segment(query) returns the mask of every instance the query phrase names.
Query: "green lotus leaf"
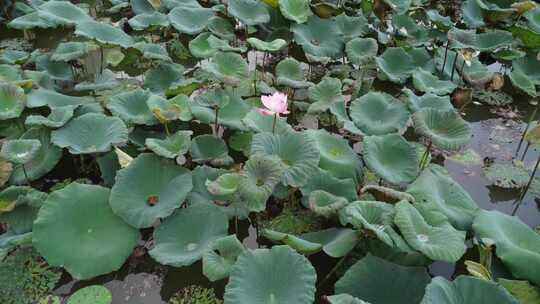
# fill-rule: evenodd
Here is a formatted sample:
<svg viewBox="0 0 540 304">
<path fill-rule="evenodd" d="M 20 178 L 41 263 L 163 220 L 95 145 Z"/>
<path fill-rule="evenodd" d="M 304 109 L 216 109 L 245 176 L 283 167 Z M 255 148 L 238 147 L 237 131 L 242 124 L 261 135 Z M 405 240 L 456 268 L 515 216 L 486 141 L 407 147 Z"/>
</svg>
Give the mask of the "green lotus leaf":
<svg viewBox="0 0 540 304">
<path fill-rule="evenodd" d="M 100 91 L 109 90 L 119 85 L 119 83 L 116 79 L 114 72 L 108 69 L 106 69 L 99 73 L 94 75 L 92 80 L 84 81 L 79 83 L 74 86 L 74 91 Z"/>
<path fill-rule="evenodd" d="M 408 201 L 415 204 L 415 198 L 411 194 L 387 187 L 378 185 L 368 184 L 361 188 L 360 192 L 365 195 L 370 195 L 374 197 L 377 201 L 384 202 L 394 204 L 402 200 Z"/>
<path fill-rule="evenodd" d="M 511 44 L 513 39 L 511 32 L 497 30 L 484 33 L 476 34 L 476 30 L 463 30 L 456 28 L 452 28 L 448 33 L 448 38 L 451 42 L 451 47 L 455 49 L 463 49 L 467 48 L 482 51 L 491 51 Z"/>
<path fill-rule="evenodd" d="M 62 61 L 66 62 L 80 58 L 88 54 L 93 49 L 88 43 L 80 42 L 63 42 L 58 45 L 51 57 L 51 60 L 56 61 Z"/>
<path fill-rule="evenodd" d="M 402 201 L 395 206 L 396 212 L 394 222 L 399 228 L 404 238 L 411 247 L 421 252 L 430 258 L 436 261 L 444 261 L 454 263 L 462 257 L 466 250 L 465 241 L 465 232 L 456 230 L 446 222 L 441 223 L 437 217 L 441 216 L 445 217 L 442 213 L 430 211 L 424 213 L 429 216 L 427 217 L 416 208 L 408 202 Z"/>
<path fill-rule="evenodd" d="M 206 186 L 211 194 L 219 196 L 226 196 L 234 194 L 237 190 L 242 177 L 239 173 L 225 173 L 217 178 L 217 179 L 213 181 L 207 180 L 206 182 Z"/>
<path fill-rule="evenodd" d="M 78 290 L 69 297 L 67 304 L 111 304 L 113 300 L 112 294 L 106 287 L 98 285 L 91 285 L 93 286 L 88 286 Z"/>
<path fill-rule="evenodd" d="M 526 56 L 513 61 L 512 62 L 512 70 L 509 77 L 513 85 L 521 89 L 525 92 L 532 96 L 536 96 L 536 90 L 535 86 L 540 84 L 540 74 L 537 69 L 540 68 L 540 62 L 533 53 Z"/>
<path fill-rule="evenodd" d="M 350 204 L 340 211 L 340 220 L 343 225 L 350 224 L 357 229 L 364 229 L 369 231 L 375 235 L 380 240 L 389 246 L 394 247 L 394 242 L 391 236 L 394 232 L 392 227 L 394 214 L 395 214 L 393 205 L 387 203 L 375 201 L 357 201 Z"/>
<path fill-rule="evenodd" d="M 288 45 L 287 41 L 286 41 L 282 39 L 276 39 L 272 41 L 267 42 L 254 37 L 250 38 L 248 38 L 247 41 L 251 46 L 260 51 L 267 52 L 276 52 L 282 49 Z"/>
<path fill-rule="evenodd" d="M 190 41 L 188 46 L 190 53 L 194 56 L 198 58 L 209 58 L 215 55 L 218 50 L 212 47 L 207 39 L 213 34 L 206 32 L 202 32 L 195 38 Z"/>
<path fill-rule="evenodd" d="M 426 12 L 426 14 L 429 19 L 435 26 L 435 28 L 445 31 L 449 30 L 453 25 L 452 19 L 448 16 L 442 16 L 438 11 L 434 9 L 431 9 Z"/>
<path fill-rule="evenodd" d="M 434 145 L 440 148 L 448 150 L 457 150 L 468 144 L 472 136 L 472 132 L 470 127 L 466 121 L 455 111 L 442 111 L 430 108 L 426 108 L 414 113 L 413 117 L 414 127 L 417 133 L 431 140 Z"/>
<path fill-rule="evenodd" d="M 343 257 L 353 250 L 355 246 L 359 243 L 360 239 L 357 231 L 352 229 L 344 228 L 330 228 L 324 230 L 302 234 L 298 237 L 313 243 L 318 243 L 322 245 L 322 250 L 328 255 L 334 258 Z"/>
<path fill-rule="evenodd" d="M 160 45 L 158 44 L 142 42 L 139 42 L 134 44 L 131 46 L 141 52 L 144 58 L 151 59 L 166 61 L 167 61 L 171 62 L 172 60 L 169 56 L 166 49 Z"/>
<path fill-rule="evenodd" d="M 488 166 L 484 167 L 483 172 L 487 179 L 496 186 L 509 189 L 516 188 L 521 188 L 528 184 L 529 176 L 529 171 L 521 165 L 512 163 L 495 163 Z"/>
<path fill-rule="evenodd" d="M 291 30 L 293 32 L 296 43 L 302 46 L 304 52 L 310 55 L 318 57 L 325 57 L 336 58 L 340 56 L 342 52 L 344 42 L 343 38 L 340 34 L 340 30 L 334 21 L 326 19 L 322 19 L 316 16 L 311 16 L 306 23 L 292 25 Z"/>
<path fill-rule="evenodd" d="M 416 179 L 418 172 L 419 163 L 415 147 L 401 136 L 397 134 L 389 134 L 381 136 L 369 136 L 364 138 L 363 157 L 365 163 L 368 168 L 383 179 L 393 184 L 408 183 Z"/>
<path fill-rule="evenodd" d="M 47 117 L 39 115 L 28 115 L 25 121 L 25 125 L 32 127 L 33 126 L 43 126 L 51 128 L 59 128 L 66 124 L 73 116 L 75 107 L 71 106 L 52 108 L 50 113 Z"/>
<path fill-rule="evenodd" d="M 5 83 L 0 83 L 0 120 L 5 120 L 19 117 L 24 109 L 27 101 L 27 98 L 25 94 L 23 89 L 13 84 Z"/>
<path fill-rule="evenodd" d="M 185 69 L 182 65 L 174 63 L 163 62 L 154 68 L 148 70 L 145 74 L 144 87 L 155 93 L 162 93 L 166 91 L 172 84 L 179 81 L 183 79 L 183 74 Z"/>
<path fill-rule="evenodd" d="M 148 14 L 154 12 L 156 8 L 152 4 L 153 0 L 130 0 L 130 5 L 134 13 L 138 15 L 141 14 Z M 165 2 L 167 1 L 162 1 Z"/>
<path fill-rule="evenodd" d="M 517 69 L 513 69 L 508 75 L 513 85 L 531 96 L 536 97 L 537 95 L 536 86 L 535 81 L 534 81 L 526 74 L 522 71 Z"/>
<path fill-rule="evenodd" d="M 92 21 L 92 19 L 84 10 L 77 6 L 67 1 L 48 1 L 39 6 L 37 10 L 39 17 L 44 19 L 57 25 L 62 25 L 71 26 L 76 25 L 82 22 Z"/>
<path fill-rule="evenodd" d="M 247 113 L 242 122 L 244 124 L 251 130 L 257 133 L 266 132 L 272 132 L 273 128 L 273 116 L 261 114 L 260 112 L 253 108 L 251 111 Z M 278 117 L 276 121 L 275 130 L 274 130 L 276 134 L 281 134 L 290 132 L 294 129 L 286 122 L 286 117 Z"/>
<path fill-rule="evenodd" d="M 347 41 L 354 38 L 361 37 L 367 34 L 370 30 L 368 24 L 368 20 L 364 16 L 360 14 L 356 16 L 349 16 L 344 13 L 334 17 L 335 22 L 336 22 L 338 27 L 341 34 L 345 39 Z"/>
<path fill-rule="evenodd" d="M 50 52 L 45 54 L 38 54 L 34 61 L 36 65 L 36 70 L 46 72 L 49 77 L 53 80 L 68 81 L 73 81 L 75 75 L 71 65 L 66 62 L 56 61 L 51 60 L 51 56 Z"/>
<path fill-rule="evenodd" d="M 238 259 L 232 268 L 229 280 L 225 291 L 224 304 L 243 303 L 286 303 L 309 304 L 313 303 L 315 299 L 315 292 L 316 272 L 310 262 L 303 256 L 295 252 L 288 246 L 275 246 L 270 249 L 258 249 L 245 251 Z"/>
<path fill-rule="evenodd" d="M 139 14 L 129 19 L 128 23 L 134 30 L 141 31 L 143 30 L 163 27 L 168 27 L 170 23 L 167 15 L 157 12 L 145 14 Z"/>
<path fill-rule="evenodd" d="M 409 89 L 405 88 L 401 91 L 404 92 L 406 96 L 405 100 L 409 109 L 409 111 L 413 113 L 425 108 L 432 108 L 437 110 L 446 111 L 453 110 L 454 108 L 450 100 L 450 96 L 439 96 L 431 93 L 427 93 L 421 96 L 417 96 Z"/>
<path fill-rule="evenodd" d="M 498 278 L 497 283 L 502 286 L 520 302 L 518 303 L 527 304 L 534 304 L 540 302 L 540 288 L 531 285 L 528 281 L 512 280 L 502 278 Z"/>
<path fill-rule="evenodd" d="M 344 197 L 349 201 L 354 201 L 358 199 L 356 188 L 356 183 L 351 179 L 339 179 L 326 170 L 319 169 L 319 171 L 311 175 L 308 179 L 305 185 L 300 188 L 301 191 L 304 197 L 309 197 L 310 192 L 317 190 L 323 190 L 334 195 Z"/>
<path fill-rule="evenodd" d="M 78 23 L 75 31 L 75 35 L 86 37 L 86 38 L 95 40 L 100 43 L 108 45 L 112 45 L 119 46 L 126 48 L 130 47 L 134 42 L 132 37 L 127 34 L 119 28 L 109 24 L 101 22 L 91 21 L 83 21 Z"/>
<path fill-rule="evenodd" d="M 234 53 L 224 53 L 220 52 L 215 54 L 212 58 L 210 62 L 205 68 L 217 78 L 227 84 L 236 85 L 248 78 L 248 66 L 246 62 L 242 56 L 238 54 Z"/>
<path fill-rule="evenodd" d="M 436 205 L 438 210 L 448 217 L 449 221 L 456 229 L 463 230 L 470 230 L 475 213 L 478 211 L 478 207 L 469 194 L 456 182 L 455 182 L 444 168 L 436 165 L 431 165 L 425 169 L 415 182 L 408 186 L 407 193 L 413 195 L 417 203 L 432 204 Z"/>
<path fill-rule="evenodd" d="M 155 153 L 160 156 L 168 158 L 174 158 L 180 155 L 182 155 L 188 152 L 191 146 L 191 135 L 194 133 L 190 130 L 186 131 L 181 130 L 162 140 L 157 138 L 146 138 L 146 146 Z"/>
<path fill-rule="evenodd" d="M 495 51 L 497 52 L 493 53 L 493 57 L 501 61 L 510 61 L 518 59 L 523 57 L 527 54 L 526 53 L 520 50 L 514 49 L 502 49 L 504 50 Z"/>
<path fill-rule="evenodd" d="M 251 26 L 262 24 L 266 23 L 270 21 L 270 16 L 268 8 L 265 4 L 255 0 L 232 0 L 228 2 L 227 8 L 230 15 L 240 20 L 244 24 Z"/>
<path fill-rule="evenodd" d="M 214 124 L 216 112 L 215 107 L 219 107 L 218 120 L 218 124 L 232 129 L 245 130 L 247 129 L 245 125 L 242 121 L 252 108 L 249 104 L 244 101 L 239 95 L 230 90 L 219 90 L 210 90 L 201 95 L 196 97 L 194 102 L 191 107 L 194 116 L 203 123 Z"/>
<path fill-rule="evenodd" d="M 182 6 L 178 6 L 180 7 L 176 7 L 170 11 L 168 16 L 171 24 L 175 29 L 182 33 L 194 35 L 199 33 L 205 29 L 209 21 L 209 19 L 215 15 L 215 13 L 212 9 Z"/>
<path fill-rule="evenodd" d="M 314 254 L 320 251 L 324 247 L 320 244 L 310 242 L 291 234 L 275 231 L 268 229 L 263 229 L 261 233 L 263 237 L 271 241 L 281 243 L 287 245 L 299 253 L 306 255 Z"/>
<path fill-rule="evenodd" d="M 378 50 L 378 45 L 376 40 L 372 38 L 355 38 L 346 43 L 345 49 L 347 57 L 353 64 L 362 65 L 368 63 L 370 59 L 375 58 L 377 54 Z"/>
<path fill-rule="evenodd" d="M 299 187 L 305 184 L 310 175 L 316 173 L 320 157 L 320 153 L 314 140 L 309 137 L 306 133 L 293 132 L 277 135 L 265 132 L 254 135 L 252 145 L 251 155 L 259 154 L 278 157 L 286 168 L 282 178 L 282 184 L 289 185 L 295 187 Z"/>
<path fill-rule="evenodd" d="M 88 104 L 93 103 L 94 99 L 86 96 L 82 97 L 65 95 L 51 90 L 41 88 L 36 90 L 32 90 L 27 96 L 27 106 L 32 108 L 47 106 L 52 109 L 52 108 L 70 106 L 76 106 Z"/>
<path fill-rule="evenodd" d="M 47 197 L 46 193 L 38 191 L 30 187 L 24 186 L 10 186 L 2 191 L 0 194 L 0 222 L 8 225 L 8 231 L 18 235 L 21 235 L 32 231 L 33 223 L 37 216 L 38 211 Z"/>
<path fill-rule="evenodd" d="M 22 135 L 19 139 L 34 140 L 40 140 L 41 146 L 34 158 L 25 164 L 24 171 L 21 166 L 16 167 L 12 173 L 9 181 L 12 184 L 22 184 L 27 182 L 26 176 L 31 181 L 39 179 L 53 169 L 59 161 L 62 155 L 61 149 L 53 145 L 50 140 L 50 130 L 43 128 L 31 128 Z"/>
<path fill-rule="evenodd" d="M 105 106 L 112 114 L 120 118 L 128 124 L 156 125 L 159 121 L 156 119 L 146 103 L 150 95 L 147 91 L 140 89 L 135 89 L 135 90 L 124 92 L 111 96 Z"/>
<path fill-rule="evenodd" d="M 473 93 L 473 98 L 482 102 L 483 103 L 493 106 L 505 106 L 511 104 L 513 100 L 512 96 L 504 92 L 500 91 L 483 90 L 479 91 L 474 90 Z"/>
<path fill-rule="evenodd" d="M 187 104 L 181 101 L 184 98 L 176 98 L 168 100 L 158 95 L 151 94 L 146 101 L 147 107 L 160 122 L 165 123 L 176 120 L 180 119 L 191 118 L 191 111 L 187 109 Z"/>
<path fill-rule="evenodd" d="M 362 173 L 363 164 L 358 156 L 349 145 L 347 141 L 341 137 L 335 135 L 328 132 L 323 129 L 318 130 L 311 130 L 307 131 L 308 135 L 314 140 L 320 152 L 320 156 L 319 167 L 329 172 L 336 177 L 342 179 L 351 178 L 357 183 L 359 183 Z"/>
<path fill-rule="evenodd" d="M 280 181 L 284 172 L 284 168 L 280 160 L 272 156 L 257 154 L 253 154 L 248 160 L 244 167 L 245 174 L 238 184 L 238 195 L 243 206 L 250 211 L 259 212 L 266 209 L 266 203 L 268 199 L 273 192 L 276 186 Z"/>
<path fill-rule="evenodd" d="M 22 77 L 22 72 L 20 67 L 16 65 L 2 64 L 0 64 L 0 74 L 1 72 L 0 81 L 3 83 L 8 82 L 6 83 L 14 82 L 16 83 L 23 80 Z"/>
<path fill-rule="evenodd" d="M 540 236 L 516 217 L 507 215 L 494 210 L 490 211 L 482 210 L 477 213 L 473 225 L 475 236 L 479 239 L 487 239 L 496 246 L 496 254 L 512 274 L 515 278 L 528 280 L 537 285 L 540 283 L 540 276 L 537 270 L 540 264 Z"/>
<path fill-rule="evenodd" d="M 209 23 L 208 21 L 207 29 L 213 34 L 223 39 L 230 40 L 228 41 L 234 40 L 235 36 L 234 29 L 232 25 L 229 20 L 226 19 L 218 16 L 213 16 L 215 17 L 210 18 Z"/>
<path fill-rule="evenodd" d="M 530 29 L 536 32 L 540 32 L 540 8 L 537 7 L 533 9 L 528 11 L 524 14 L 524 15 L 527 21 L 527 23 Z"/>
<path fill-rule="evenodd" d="M 476 0 L 465 0 L 462 5 L 463 16 L 463 20 L 466 25 L 470 28 L 480 28 L 486 25 L 484 21 L 482 14 L 482 10 L 478 4 Z"/>
<path fill-rule="evenodd" d="M 409 118 L 409 113 L 406 105 L 388 94 L 379 92 L 370 92 L 352 101 L 350 105 L 350 115 L 355 125 L 364 133 L 368 135 L 381 135 L 398 132 L 400 129 L 404 128 Z"/>
<path fill-rule="evenodd" d="M 313 15 L 310 6 L 311 1 L 307 0 L 279 0 L 279 7 L 281 12 L 284 17 L 297 23 L 303 23 L 307 21 L 309 16 Z"/>
<path fill-rule="evenodd" d="M 204 253 L 211 248 L 211 244 L 216 240 L 226 236 L 228 227 L 228 218 L 217 206 L 203 203 L 199 203 L 180 209 L 172 216 L 168 218 L 154 230 L 154 248 L 149 252 L 153 259 L 164 265 L 170 265 L 176 267 L 188 266 L 202 258 Z"/>
<path fill-rule="evenodd" d="M 309 106 L 308 113 L 318 113 L 323 112 L 327 110 L 335 103 L 339 103 L 344 102 L 344 98 L 342 94 L 341 89 L 342 85 L 340 80 L 336 78 L 325 77 L 316 85 L 309 88 L 308 92 L 309 98 L 312 102 Z"/>
<path fill-rule="evenodd" d="M 0 152 L 0 157 L 11 162 L 15 164 L 24 164 L 28 162 L 34 158 L 37 154 L 41 147 L 41 141 L 34 139 L 18 139 L 14 140 L 7 140 L 3 142 Z"/>
<path fill-rule="evenodd" d="M 203 255 L 203 274 L 212 282 L 227 278 L 228 277 L 232 267 L 235 263 L 239 255 L 243 253 L 245 249 L 241 242 L 240 242 L 235 235 L 230 235 L 211 242 L 207 251 Z"/>
<path fill-rule="evenodd" d="M 192 188 L 192 180 L 191 173 L 184 168 L 177 166 L 171 161 L 162 159 L 153 154 L 141 154 L 136 158 L 125 168 L 118 171 L 116 177 L 116 182 L 111 190 L 110 203 L 112 211 L 133 227 L 142 228 L 151 227 L 158 219 L 167 217 L 173 213 L 175 209 L 179 208 L 182 203 Z"/>
<path fill-rule="evenodd" d="M 384 304 L 401 303 L 419 303 L 424 295 L 424 290 L 430 281 L 430 277 L 424 267 L 406 267 L 392 263 L 368 253 L 368 254 L 353 265 L 347 271 L 337 282 L 335 286 L 335 293 L 339 294 L 346 293 L 363 300 L 372 303 Z"/>
<path fill-rule="evenodd" d="M 228 41 L 226 40 L 221 39 L 213 35 L 210 35 L 207 40 L 208 43 L 210 47 L 216 50 L 226 52 L 237 52 L 241 53 L 246 52 L 247 48 L 243 46 L 234 47 L 230 45 Z"/>
<path fill-rule="evenodd" d="M 424 45 L 428 43 L 430 38 L 428 28 L 423 25 L 416 20 L 412 18 L 407 14 L 401 14 L 397 15 L 393 15 L 392 19 L 392 23 L 394 27 L 397 31 L 398 37 L 400 36 L 404 37 L 406 42 L 411 45 L 416 46 Z"/>
<path fill-rule="evenodd" d="M 20 16 L 14 19 L 8 23 L 8 27 L 20 30 L 31 30 L 37 28 L 41 28 L 43 29 L 56 27 L 58 25 L 54 23 L 41 17 L 37 11 L 35 12 Z"/>
<path fill-rule="evenodd" d="M 211 135 L 205 134 L 207 135 L 200 135 L 192 139 L 191 152 L 192 160 L 197 163 L 202 163 L 209 162 L 217 166 L 225 166 L 233 162 L 232 158 L 228 154 L 228 149 L 226 144 L 224 140 L 218 137 Z"/>
<path fill-rule="evenodd" d="M 417 67 L 415 65 L 412 57 L 402 48 L 391 47 L 386 49 L 380 57 L 376 57 L 376 62 L 380 70 L 381 75 L 383 79 L 387 79 L 393 82 L 400 83 L 404 83 Z"/>
<path fill-rule="evenodd" d="M 513 1 L 508 1 L 502 0 L 504 1 L 492 0 L 476 0 L 477 5 L 481 8 L 483 17 L 491 22 L 503 21 L 502 20 L 506 19 L 517 11 L 512 7 Z"/>
<path fill-rule="evenodd" d="M 309 209 L 318 215 L 323 216 L 328 218 L 334 216 L 338 211 L 346 206 L 349 202 L 345 198 L 336 196 L 332 194 L 322 190 L 315 190 L 310 193 L 309 198 Z"/>
<path fill-rule="evenodd" d="M 95 113 L 88 113 L 73 119 L 60 129 L 52 131 L 51 136 L 52 143 L 61 148 L 68 148 L 69 152 L 73 154 L 84 154 L 106 152 L 111 150 L 112 145 L 125 144 L 128 139 L 128 131 L 122 120 L 116 117 L 111 117 Z"/>
<path fill-rule="evenodd" d="M 438 95 L 446 95 L 452 93 L 456 88 L 458 86 L 451 81 L 447 80 L 441 80 L 436 76 L 431 73 L 421 69 L 418 69 L 413 72 L 413 83 L 416 90 L 426 93 L 432 93 Z"/>
<path fill-rule="evenodd" d="M 457 302 L 465 304 L 515 304 L 519 303 L 511 294 L 502 287 L 491 281 L 464 275 L 460 275 L 454 281 L 449 281 L 442 277 L 437 277 L 433 278 L 426 288 L 424 297 L 420 304 L 452 304 Z"/>
<path fill-rule="evenodd" d="M 294 88 L 309 88 L 312 84 L 306 80 L 305 74 L 299 62 L 293 58 L 286 58 L 278 63 L 275 70 L 277 79 L 277 84 L 287 86 Z"/>
<path fill-rule="evenodd" d="M 22 64 L 26 62 L 29 58 L 30 54 L 28 52 L 24 51 L 6 49 L 1 52 L 0 53 L 0 63 L 13 64 Z"/>
<path fill-rule="evenodd" d="M 348 294 L 338 294 L 340 295 L 335 295 L 326 297 L 326 300 L 331 304 L 370 304 L 367 302 L 363 301 Z"/>
<path fill-rule="evenodd" d="M 39 211 L 38 217 L 34 223 L 33 236 L 33 245 L 50 265 L 64 267 L 74 278 L 82 280 L 87 279 L 119 269 L 132 252 L 140 237 L 139 233 L 135 228 L 131 227 L 113 213 L 108 203 L 110 190 L 101 186 L 72 183 L 62 189 L 51 193 Z"/>
<path fill-rule="evenodd" d="M 384 0 L 384 4 L 385 3 L 397 14 L 401 14 L 399 15 L 406 13 L 409 9 L 413 1 L 409 0 Z"/>
</svg>

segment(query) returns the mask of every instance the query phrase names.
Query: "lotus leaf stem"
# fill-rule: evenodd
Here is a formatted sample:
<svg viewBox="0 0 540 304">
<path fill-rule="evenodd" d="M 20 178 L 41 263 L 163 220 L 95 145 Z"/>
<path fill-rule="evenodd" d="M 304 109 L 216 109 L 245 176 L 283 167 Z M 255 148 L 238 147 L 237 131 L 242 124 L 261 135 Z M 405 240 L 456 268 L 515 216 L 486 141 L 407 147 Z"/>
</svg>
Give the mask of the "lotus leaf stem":
<svg viewBox="0 0 540 304">
<path fill-rule="evenodd" d="M 168 137 L 170 136 L 170 132 L 168 127 L 168 123 L 166 122 L 165 121 L 164 126 L 165 130 Z"/>
<path fill-rule="evenodd" d="M 537 170 L 540 163 L 540 156 L 539 156 L 526 186 L 521 192 L 519 198 L 513 203 L 517 205 L 516 206 L 512 212 L 512 216 L 514 216 L 515 215 L 525 196 L 525 195 L 530 187 L 535 176 Z"/>
<path fill-rule="evenodd" d="M 526 126 L 523 132 L 521 137 L 516 151 L 515 153 L 516 157 L 521 148 L 521 146 L 524 140 L 525 136 L 528 131 L 530 127 L 531 123 L 535 117 L 538 109 L 538 104 L 534 109 L 529 118 Z"/>
<path fill-rule="evenodd" d="M 525 147 L 525 149 L 520 159 L 522 161 L 524 160 L 530 146 L 530 144 L 528 141 Z"/>
<path fill-rule="evenodd" d="M 445 46 L 445 50 L 443 63 L 441 71 L 441 75 L 444 75 L 444 72 L 447 60 L 449 45 L 449 41 L 447 41 Z"/>
<path fill-rule="evenodd" d="M 214 132 L 216 137 L 218 136 L 219 127 L 218 123 L 219 107 L 216 107 L 215 110 L 214 128 Z"/>
<path fill-rule="evenodd" d="M 452 82 L 453 80 L 456 67 L 457 60 L 459 55 L 457 51 L 456 50 L 456 54 L 452 65 L 451 80 Z"/>
<path fill-rule="evenodd" d="M 30 180 L 29 178 L 24 164 L 21 165 L 23 173 L 25 177 L 26 181 L 28 185 L 31 185 Z"/>
<path fill-rule="evenodd" d="M 427 164 L 428 163 L 429 155 L 431 151 L 432 145 L 432 141 L 430 140 L 426 149 L 424 153 L 421 158 L 419 165 L 420 169 L 423 170 Z"/>
</svg>

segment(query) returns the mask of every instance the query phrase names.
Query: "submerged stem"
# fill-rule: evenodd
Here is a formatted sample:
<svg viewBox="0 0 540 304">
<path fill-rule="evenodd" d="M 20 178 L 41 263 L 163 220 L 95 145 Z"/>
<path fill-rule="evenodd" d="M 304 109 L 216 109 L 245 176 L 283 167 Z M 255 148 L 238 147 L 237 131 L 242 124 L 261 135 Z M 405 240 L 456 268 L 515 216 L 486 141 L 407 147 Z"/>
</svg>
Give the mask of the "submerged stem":
<svg viewBox="0 0 540 304">
<path fill-rule="evenodd" d="M 516 205 L 516 206 L 512 212 L 512 216 L 514 216 L 515 215 L 525 196 L 525 195 L 530 187 L 535 176 L 537 170 L 540 163 L 540 155 L 537 160 L 535 165 L 528 182 L 526 186 L 522 191 L 520 194 L 519 198 L 514 202 Z"/>
<path fill-rule="evenodd" d="M 530 125 L 536 115 L 536 113 L 538 109 L 538 105 L 537 105 L 530 116 L 525 129 L 523 132 L 521 137 L 516 151 L 515 153 L 516 157 L 521 148 L 521 146 L 524 140 L 525 136 L 528 131 L 530 127 Z"/>
</svg>

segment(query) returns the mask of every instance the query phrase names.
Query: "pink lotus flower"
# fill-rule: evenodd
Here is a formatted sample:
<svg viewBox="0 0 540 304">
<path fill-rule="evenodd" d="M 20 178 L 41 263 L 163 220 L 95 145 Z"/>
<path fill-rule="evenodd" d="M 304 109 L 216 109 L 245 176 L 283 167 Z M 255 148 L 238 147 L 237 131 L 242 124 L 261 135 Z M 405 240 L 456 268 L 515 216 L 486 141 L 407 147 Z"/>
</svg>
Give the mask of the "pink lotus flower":
<svg viewBox="0 0 540 304">
<path fill-rule="evenodd" d="M 276 91 L 273 95 L 261 96 L 261 100 L 265 108 L 257 108 L 258 112 L 265 115 L 275 115 L 279 116 L 279 114 L 288 114 L 289 112 L 287 109 L 288 104 L 287 101 L 287 95 Z"/>
</svg>

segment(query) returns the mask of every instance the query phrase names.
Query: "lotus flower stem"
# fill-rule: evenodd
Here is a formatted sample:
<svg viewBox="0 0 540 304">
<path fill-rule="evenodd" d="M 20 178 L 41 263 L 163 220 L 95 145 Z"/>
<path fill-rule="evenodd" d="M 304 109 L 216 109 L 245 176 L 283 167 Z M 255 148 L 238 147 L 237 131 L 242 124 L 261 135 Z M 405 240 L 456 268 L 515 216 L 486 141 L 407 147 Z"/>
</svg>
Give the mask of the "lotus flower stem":
<svg viewBox="0 0 540 304">
<path fill-rule="evenodd" d="M 273 118 L 272 133 L 273 134 L 275 134 L 275 130 L 277 118 L 278 114 L 276 113 L 275 113 Z"/>
<path fill-rule="evenodd" d="M 530 187 L 535 176 L 535 175 L 540 163 L 540 155 L 537 160 L 535 165 L 528 182 L 526 186 L 521 192 L 519 198 L 514 202 L 516 205 L 516 206 L 512 212 L 512 216 L 514 216 L 515 215 L 525 196 L 525 195 Z"/>
<path fill-rule="evenodd" d="M 218 123 L 219 107 L 216 107 L 215 110 L 215 114 L 214 127 L 214 131 L 216 138 L 218 135 L 219 127 Z"/>
<path fill-rule="evenodd" d="M 461 66 L 460 70 L 461 76 L 461 80 L 462 78 L 464 85 L 465 83 L 464 74 L 464 70 L 466 61 L 464 60 Z"/>
<path fill-rule="evenodd" d="M 258 94 L 257 93 L 257 61 L 257 52 L 254 52 L 255 56 L 254 63 L 254 95 Z M 249 54 L 248 57 L 249 59 Z"/>
<path fill-rule="evenodd" d="M 527 142 L 525 149 L 520 159 L 522 161 L 524 160 L 530 146 L 530 144 L 531 143 Z"/>
<path fill-rule="evenodd" d="M 430 155 L 432 145 L 432 141 L 430 140 L 426 149 L 420 161 L 419 166 L 422 171 L 427 164 L 429 157 L 429 153 Z"/>
<path fill-rule="evenodd" d="M 459 55 L 457 51 L 456 50 L 456 54 L 452 65 L 451 80 L 452 82 L 453 80 L 456 67 L 457 59 L 458 59 L 458 55 Z"/>
<path fill-rule="evenodd" d="M 31 185 L 26 169 L 24 164 L 21 165 L 23 173 L 25 177 L 26 181 L 28 185 Z"/>
<path fill-rule="evenodd" d="M 444 75 L 444 72 L 447 60 L 449 44 L 449 41 L 447 41 L 445 48 L 444 59 L 441 71 L 441 76 Z"/>
<path fill-rule="evenodd" d="M 517 155 L 520 150 L 522 144 L 524 140 L 525 136 L 528 131 L 530 127 L 530 125 L 536 115 L 536 113 L 538 109 L 538 105 L 537 105 L 530 116 L 525 129 L 523 132 L 517 148 L 517 149 L 515 153 L 516 157 Z"/>
</svg>

